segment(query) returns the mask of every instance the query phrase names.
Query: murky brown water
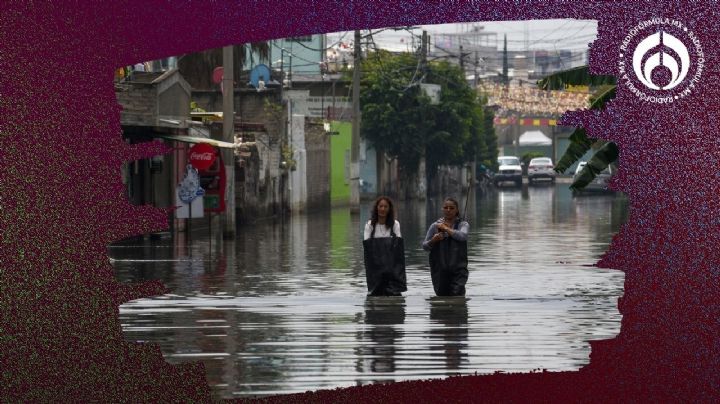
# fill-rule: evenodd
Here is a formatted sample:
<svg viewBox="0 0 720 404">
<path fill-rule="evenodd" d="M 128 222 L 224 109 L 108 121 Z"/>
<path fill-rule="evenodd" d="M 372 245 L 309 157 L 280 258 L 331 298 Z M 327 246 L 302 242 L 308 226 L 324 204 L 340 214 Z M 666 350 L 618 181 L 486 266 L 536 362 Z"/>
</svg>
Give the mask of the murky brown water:
<svg viewBox="0 0 720 404">
<path fill-rule="evenodd" d="M 589 340 L 613 338 L 619 331 L 621 317 L 615 308 L 623 287 L 623 273 L 590 267 L 606 249 L 612 236 L 626 220 L 627 202 L 623 195 L 596 195 L 573 198 L 565 184 L 517 189 L 502 189 L 472 202 L 467 216 L 472 228 L 469 241 L 470 273 L 466 298 L 433 298 L 426 253 L 420 247 L 428 222 L 440 216 L 439 199 L 412 205 L 399 203 L 402 232 L 406 242 L 408 291 L 404 297 L 366 297 L 360 226 L 369 216 L 368 206 L 354 218 L 345 209 L 294 217 L 287 223 L 264 221 L 242 229 L 236 242 L 212 242 L 212 253 L 203 220 L 198 221 L 190 249 L 167 240 L 110 246 L 109 253 L 119 279 L 126 282 L 160 278 L 173 292 L 162 297 L 132 301 L 119 308 L 126 339 L 158 343 L 168 362 L 203 361 L 215 395 L 219 398 L 288 393 L 378 382 L 447 377 L 456 374 L 491 373 L 495 371 L 577 370 L 589 361 Z"/>
</svg>

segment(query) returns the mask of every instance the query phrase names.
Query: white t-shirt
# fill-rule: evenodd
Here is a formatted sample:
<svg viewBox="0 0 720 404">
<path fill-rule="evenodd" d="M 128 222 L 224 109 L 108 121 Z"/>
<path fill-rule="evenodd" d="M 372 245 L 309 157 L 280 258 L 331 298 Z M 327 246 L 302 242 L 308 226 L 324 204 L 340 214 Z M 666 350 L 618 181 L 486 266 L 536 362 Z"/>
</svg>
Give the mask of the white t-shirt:
<svg viewBox="0 0 720 404">
<path fill-rule="evenodd" d="M 375 231 L 374 238 L 391 237 L 391 233 L 390 228 L 384 225 L 378 223 L 375 227 Z M 364 236 L 364 241 L 370 238 L 372 231 L 372 227 L 370 219 L 365 225 Z M 395 233 L 396 237 L 401 237 L 400 226 L 399 221 L 395 220 L 393 228 L 393 232 Z"/>
</svg>

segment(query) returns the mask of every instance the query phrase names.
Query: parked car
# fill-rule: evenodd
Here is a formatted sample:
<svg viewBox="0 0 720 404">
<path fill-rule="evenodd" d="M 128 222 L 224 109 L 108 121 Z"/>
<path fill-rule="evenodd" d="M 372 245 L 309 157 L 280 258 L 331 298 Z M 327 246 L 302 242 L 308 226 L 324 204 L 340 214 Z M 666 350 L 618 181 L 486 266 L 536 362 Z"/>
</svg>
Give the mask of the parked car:
<svg viewBox="0 0 720 404">
<path fill-rule="evenodd" d="M 514 182 L 517 187 L 522 186 L 522 168 L 520 160 L 514 156 L 502 156 L 497 158 L 498 166 L 498 170 L 493 177 L 493 181 L 496 186 L 503 182 Z"/>
<path fill-rule="evenodd" d="M 547 157 L 540 157 L 531 159 L 528 165 L 528 183 L 532 184 L 533 181 L 541 179 L 545 179 L 550 180 L 551 183 L 555 183 L 556 175 L 553 164 L 551 159 Z"/>
<path fill-rule="evenodd" d="M 586 185 L 583 189 L 573 190 L 574 195 L 575 194 L 586 192 L 614 192 L 608 189 L 608 182 L 614 174 L 616 169 L 611 163 L 607 168 L 597 175 L 593 181 Z M 579 162 L 573 177 L 573 182 L 579 177 L 580 173 L 587 163 L 584 161 Z"/>
</svg>

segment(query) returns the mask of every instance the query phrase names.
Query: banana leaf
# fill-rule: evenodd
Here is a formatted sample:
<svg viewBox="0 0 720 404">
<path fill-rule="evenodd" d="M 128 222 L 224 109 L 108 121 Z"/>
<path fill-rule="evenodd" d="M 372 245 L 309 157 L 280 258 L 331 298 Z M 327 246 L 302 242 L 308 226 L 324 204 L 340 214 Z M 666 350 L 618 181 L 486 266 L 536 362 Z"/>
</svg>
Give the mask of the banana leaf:
<svg viewBox="0 0 720 404">
<path fill-rule="evenodd" d="M 616 144 L 611 142 L 608 142 L 596 152 L 593 155 L 593 156 L 583 168 L 575 181 L 571 184 L 570 189 L 578 190 L 583 188 L 593 181 L 596 177 L 612 163 L 618 160 L 619 150 Z"/>
<path fill-rule="evenodd" d="M 557 163 L 554 169 L 557 172 L 561 174 L 566 171 L 588 151 L 593 143 L 593 139 L 588 138 L 584 128 L 576 128 L 570 138 L 570 144 L 563 155 Z"/>
<path fill-rule="evenodd" d="M 604 85 L 599 87 L 591 97 L 589 109 L 602 109 L 609 100 L 615 98 L 617 86 L 615 85 Z"/>
<path fill-rule="evenodd" d="M 563 173 L 584 155 L 591 147 L 595 140 L 594 138 L 589 138 L 583 128 L 576 128 L 569 138 L 571 144 L 558 162 L 555 168 L 555 172 Z M 617 87 L 614 85 L 602 85 L 591 98 L 589 109 L 601 109 L 607 102 L 615 97 Z"/>
<path fill-rule="evenodd" d="M 614 76 L 602 75 L 590 75 L 589 71 L 589 67 L 586 65 L 558 72 L 550 75 L 537 82 L 540 89 L 545 90 L 564 90 L 567 85 L 585 85 L 591 87 L 595 87 L 603 85 L 616 85 L 616 79 Z"/>
</svg>

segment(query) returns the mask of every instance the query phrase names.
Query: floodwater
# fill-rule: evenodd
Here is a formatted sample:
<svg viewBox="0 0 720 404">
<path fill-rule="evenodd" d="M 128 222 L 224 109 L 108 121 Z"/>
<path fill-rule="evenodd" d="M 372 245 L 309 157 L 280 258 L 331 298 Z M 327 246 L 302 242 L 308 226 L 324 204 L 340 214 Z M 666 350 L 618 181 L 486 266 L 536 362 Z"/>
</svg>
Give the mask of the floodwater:
<svg viewBox="0 0 720 404">
<path fill-rule="evenodd" d="M 542 368 L 552 371 L 577 370 L 589 362 L 589 341 L 613 338 L 619 331 L 621 317 L 617 310 L 617 298 L 623 294 L 623 272 L 592 267 L 627 217 L 627 198 L 621 194 L 573 197 L 566 184 L 551 185 L 501 189 L 470 198 L 467 216 L 471 226 L 469 245 L 470 274 L 466 298 L 434 298 L 426 254 L 420 246 L 430 221 L 440 217 L 441 200 L 437 198 L 418 203 L 398 203 L 402 234 L 405 238 L 408 290 L 402 297 L 367 297 L 362 254 L 362 226 L 369 217 L 369 205 L 353 217 L 346 208 L 293 217 L 285 221 L 265 220 L 240 228 L 236 241 L 209 240 L 207 222 L 196 218 L 191 242 L 166 238 L 154 241 L 117 243 L 107 249 L 118 279 L 126 283 L 159 278 L 172 290 L 171 294 L 129 302 L 120 307 L 120 316 L 126 340 L 158 343 L 168 363 L 203 361 L 215 398 L 232 398 L 281 394 L 382 382 L 446 377 L 450 375 L 529 371 Z"/>
</svg>

